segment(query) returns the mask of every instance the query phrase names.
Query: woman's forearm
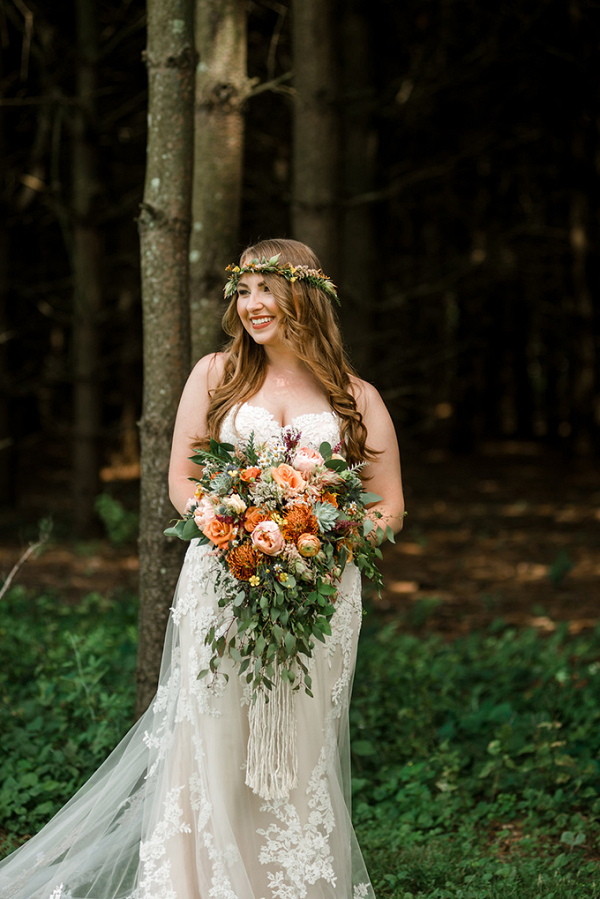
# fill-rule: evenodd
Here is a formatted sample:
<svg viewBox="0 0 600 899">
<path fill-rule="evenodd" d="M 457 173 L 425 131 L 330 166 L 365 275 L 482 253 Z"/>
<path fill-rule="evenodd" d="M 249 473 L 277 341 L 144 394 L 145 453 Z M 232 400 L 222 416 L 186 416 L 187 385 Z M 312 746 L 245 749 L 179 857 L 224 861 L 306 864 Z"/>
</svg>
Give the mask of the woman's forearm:
<svg viewBox="0 0 600 899">
<path fill-rule="evenodd" d="M 185 477 L 172 477 L 169 482 L 169 494 L 170 500 L 180 516 L 184 516 L 187 503 L 190 498 L 194 496 L 194 483 Z"/>
<path fill-rule="evenodd" d="M 402 529 L 404 518 L 404 506 L 400 507 L 396 505 L 392 506 L 384 502 L 377 502 L 368 508 L 368 518 L 373 521 L 374 527 L 368 536 L 371 542 L 381 543 L 386 539 L 388 526 L 396 534 Z"/>
</svg>

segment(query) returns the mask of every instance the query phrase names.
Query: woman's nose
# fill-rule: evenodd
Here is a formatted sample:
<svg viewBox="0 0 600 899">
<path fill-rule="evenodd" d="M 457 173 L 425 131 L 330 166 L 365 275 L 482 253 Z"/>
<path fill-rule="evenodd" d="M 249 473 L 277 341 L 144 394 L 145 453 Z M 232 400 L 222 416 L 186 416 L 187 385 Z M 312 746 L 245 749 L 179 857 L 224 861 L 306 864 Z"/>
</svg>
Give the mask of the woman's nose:
<svg viewBox="0 0 600 899">
<path fill-rule="evenodd" d="M 262 304 L 262 299 L 260 291 L 254 290 L 250 292 L 248 304 L 249 309 L 259 308 Z"/>
</svg>

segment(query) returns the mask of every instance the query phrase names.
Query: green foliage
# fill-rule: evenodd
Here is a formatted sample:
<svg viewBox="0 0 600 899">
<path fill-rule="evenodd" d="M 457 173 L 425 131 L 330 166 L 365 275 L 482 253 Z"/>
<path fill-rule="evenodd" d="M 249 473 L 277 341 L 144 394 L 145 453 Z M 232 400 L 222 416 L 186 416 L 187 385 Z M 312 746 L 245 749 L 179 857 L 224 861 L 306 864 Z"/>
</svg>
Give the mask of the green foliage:
<svg viewBox="0 0 600 899">
<path fill-rule="evenodd" d="M 455 834 L 432 832 L 425 836 L 401 827 L 391 826 L 359 830 L 359 838 L 368 863 L 378 899 L 600 899 L 600 870 L 597 862 L 583 859 L 580 852 L 564 852 L 564 846 L 553 851 L 545 849 L 542 841 L 531 839 L 508 857 L 499 841 L 485 842 L 463 818 Z"/>
<path fill-rule="evenodd" d="M 96 510 L 105 527 L 108 538 L 113 545 L 120 546 L 136 539 L 139 527 L 139 517 L 137 512 L 128 510 L 122 502 L 108 493 L 104 492 L 97 497 L 95 503 Z"/>
<path fill-rule="evenodd" d="M 599 847 L 600 630 L 573 638 L 565 626 L 547 638 L 532 630 L 507 629 L 500 620 L 491 629 L 446 643 L 434 635 L 421 639 L 402 632 L 398 624 L 373 628 L 362 635 L 352 708 L 354 817 L 359 837 L 379 899 L 600 899 Z M 92 593 L 78 607 L 68 606 L 50 594 L 35 598 L 16 587 L 0 606 L 2 666 L 0 673 L 0 731 L 4 737 L 0 769 L 0 818 L 8 835 L 2 850 L 12 848 L 19 837 L 37 830 L 100 764 L 133 721 L 136 607 L 131 597 L 106 599 Z"/>
<path fill-rule="evenodd" d="M 48 820 L 100 764 L 132 723 L 136 642 L 136 604 L 130 596 L 110 600 L 91 593 L 77 606 L 69 606 L 54 595 L 31 596 L 21 588 L 13 588 L 0 605 L 0 643 L 2 647 L 2 665 L 0 669 L 0 732 L 2 736 L 2 757 L 0 761 L 0 821 L 9 834 L 32 833 Z"/>
<path fill-rule="evenodd" d="M 584 864 L 585 853 L 600 845 L 599 755 L 600 751 L 600 631 L 571 638 L 565 625 L 550 637 L 542 637 L 534 630 L 516 631 L 498 622 L 490 630 L 445 643 L 436 635 L 421 639 L 402 633 L 396 623 L 365 635 L 361 642 L 352 709 L 354 818 L 379 896 L 417 899 L 525 897 L 600 897 L 600 874 L 596 863 Z M 501 845 L 516 828 L 520 837 L 511 844 L 510 858 L 503 857 Z"/>
</svg>

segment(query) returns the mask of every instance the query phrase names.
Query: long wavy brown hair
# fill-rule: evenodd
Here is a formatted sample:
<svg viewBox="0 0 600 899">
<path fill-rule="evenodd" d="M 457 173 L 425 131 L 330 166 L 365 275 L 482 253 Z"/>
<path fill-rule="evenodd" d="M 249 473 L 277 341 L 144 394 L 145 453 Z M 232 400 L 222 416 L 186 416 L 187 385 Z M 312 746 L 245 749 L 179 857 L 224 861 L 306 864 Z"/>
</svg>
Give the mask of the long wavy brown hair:
<svg viewBox="0 0 600 899">
<path fill-rule="evenodd" d="M 300 280 L 293 283 L 276 274 L 264 273 L 264 280 L 283 313 L 283 339 L 299 359 L 307 365 L 327 397 L 332 409 L 340 419 L 342 440 L 348 461 L 353 464 L 373 458 L 375 454 L 366 444 L 367 432 L 352 392 L 350 379 L 354 372 L 344 350 L 337 317 L 326 294 L 320 289 Z M 207 416 L 208 436 L 218 439 L 222 422 L 230 409 L 252 398 L 262 387 L 266 374 L 267 360 L 264 348 L 255 342 L 244 328 L 237 312 L 237 292 L 233 297 L 223 317 L 223 329 L 232 338 L 225 348 L 224 369 L 220 384 L 212 391 Z M 304 265 L 316 270 L 321 268 L 318 258 L 306 244 L 290 239 L 271 239 L 260 241 L 244 250 L 240 258 L 242 263 L 251 259 L 271 258 L 279 253 L 279 264 Z"/>
</svg>

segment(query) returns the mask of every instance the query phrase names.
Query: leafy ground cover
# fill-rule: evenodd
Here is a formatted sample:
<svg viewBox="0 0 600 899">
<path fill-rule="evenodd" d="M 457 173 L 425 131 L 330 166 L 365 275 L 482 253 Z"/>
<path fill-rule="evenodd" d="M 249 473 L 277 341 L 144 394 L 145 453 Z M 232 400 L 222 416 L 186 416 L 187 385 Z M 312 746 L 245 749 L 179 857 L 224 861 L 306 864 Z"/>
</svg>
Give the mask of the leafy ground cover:
<svg viewBox="0 0 600 899">
<path fill-rule="evenodd" d="M 0 824 L 9 849 L 23 838 L 37 831 L 96 769 L 132 723 L 134 699 L 134 676 L 137 635 L 137 603 L 132 593 L 107 598 L 95 593 L 88 594 L 79 605 L 68 605 L 53 594 L 33 595 L 21 587 L 12 588 L 0 604 L 0 732 L 2 736 L 2 754 L 0 760 Z"/>
<path fill-rule="evenodd" d="M 377 613 L 367 617 L 361 642 L 352 709 L 354 818 L 378 896 L 382 899 L 534 899 L 600 899 L 600 703 L 600 627 L 573 635 L 566 622 L 545 636 L 532 628 L 517 629 L 498 618 L 485 628 L 457 637 L 410 633 L 406 616 L 383 625 Z M 16 586 L 0 604 L 0 728 L 3 750 L 0 766 L 0 809 L 5 851 L 39 828 L 93 771 L 131 724 L 136 627 L 136 604 L 133 594 L 87 595 L 81 603 L 67 604 L 54 594 L 37 595 Z"/>
<path fill-rule="evenodd" d="M 561 899 L 600 896 L 600 703 L 600 628 L 573 637 L 566 622 L 546 637 L 534 629 L 516 630 L 499 618 L 488 628 L 448 641 L 435 634 L 420 638 L 405 632 L 400 621 L 369 631 L 362 638 L 351 714 L 354 761 L 354 817 L 379 895 L 399 899 L 481 899 L 500 897 Z"/>
</svg>

